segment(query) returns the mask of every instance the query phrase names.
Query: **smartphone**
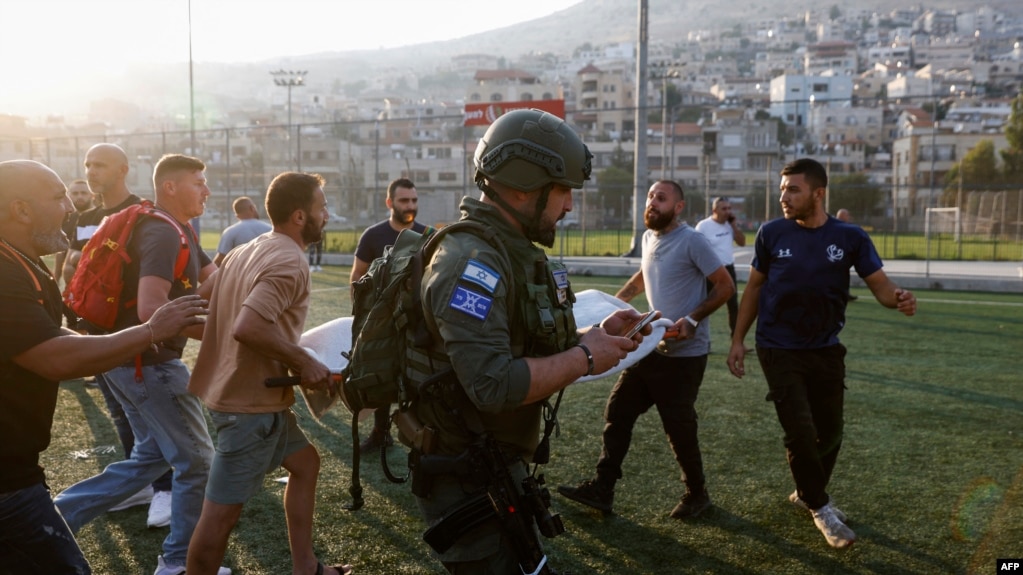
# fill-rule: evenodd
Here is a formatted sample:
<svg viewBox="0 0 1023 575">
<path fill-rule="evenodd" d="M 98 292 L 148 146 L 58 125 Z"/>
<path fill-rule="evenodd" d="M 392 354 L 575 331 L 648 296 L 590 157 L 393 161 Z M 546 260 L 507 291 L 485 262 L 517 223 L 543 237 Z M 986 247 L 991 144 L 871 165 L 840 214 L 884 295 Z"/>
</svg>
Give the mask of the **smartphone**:
<svg viewBox="0 0 1023 575">
<path fill-rule="evenodd" d="M 647 325 L 653 321 L 656 310 L 651 310 L 645 314 L 634 324 L 630 328 L 622 337 L 631 338 L 640 331 Z"/>
</svg>

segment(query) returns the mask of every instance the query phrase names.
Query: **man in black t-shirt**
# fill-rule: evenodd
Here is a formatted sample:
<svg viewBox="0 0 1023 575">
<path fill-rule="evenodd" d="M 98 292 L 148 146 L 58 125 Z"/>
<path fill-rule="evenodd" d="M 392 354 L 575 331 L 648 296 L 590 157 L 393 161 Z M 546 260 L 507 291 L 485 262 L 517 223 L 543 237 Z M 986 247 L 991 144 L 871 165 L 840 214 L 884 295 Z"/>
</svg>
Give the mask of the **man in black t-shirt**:
<svg viewBox="0 0 1023 575">
<path fill-rule="evenodd" d="M 78 216 L 93 207 L 93 195 L 86 181 L 82 179 L 77 179 L 68 184 L 68 195 L 73 205 L 75 211 L 67 215 L 63 224 L 62 229 L 68 238 L 72 237 L 76 228 Z M 66 256 L 66 252 L 61 252 L 55 255 L 55 265 L 54 269 L 58 275 L 57 279 L 59 284 L 63 276 L 64 262 Z"/>
<path fill-rule="evenodd" d="M 19 160 L 0 162 L 0 277 L 5 278 L 0 284 L 0 437 L 18 440 L 0 442 L 0 532 L 0 572 L 33 575 L 60 573 L 92 573 L 74 538 L 51 500 L 38 455 L 48 447 L 60 381 L 116 366 L 159 341 L 170 338 L 189 325 L 202 323 L 207 303 L 197 296 L 182 298 L 157 310 L 147 323 L 108 336 L 83 336 L 61 327 L 62 299 L 56 282 L 40 256 L 66 250 L 69 242 L 60 225 L 72 208 L 62 181 L 53 171 L 36 161 Z"/>
<path fill-rule="evenodd" d="M 405 177 L 393 181 L 389 184 L 385 201 L 390 213 L 390 217 L 367 228 L 360 238 L 355 254 L 350 279 L 352 285 L 366 274 L 373 260 L 383 255 L 385 248 L 394 244 L 400 232 L 406 228 L 422 233 L 427 227 L 415 221 L 418 211 L 418 196 L 414 183 Z M 360 444 L 360 452 L 366 452 L 393 444 L 390 432 L 389 408 L 378 408 L 374 413 L 374 427 L 369 437 Z"/>
</svg>

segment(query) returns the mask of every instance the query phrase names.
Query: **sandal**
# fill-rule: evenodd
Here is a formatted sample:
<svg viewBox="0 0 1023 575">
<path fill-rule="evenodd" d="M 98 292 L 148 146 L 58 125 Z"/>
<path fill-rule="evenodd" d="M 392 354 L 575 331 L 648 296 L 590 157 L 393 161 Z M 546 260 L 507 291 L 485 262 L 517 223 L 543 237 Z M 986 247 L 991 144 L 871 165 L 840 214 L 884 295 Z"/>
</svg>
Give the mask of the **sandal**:
<svg viewBox="0 0 1023 575">
<path fill-rule="evenodd" d="M 350 575 L 353 571 L 352 565 L 334 565 L 332 566 L 327 566 L 327 568 L 333 569 L 342 575 Z M 324 575 L 324 569 L 325 567 L 322 562 L 318 562 L 316 570 L 314 575 Z"/>
</svg>

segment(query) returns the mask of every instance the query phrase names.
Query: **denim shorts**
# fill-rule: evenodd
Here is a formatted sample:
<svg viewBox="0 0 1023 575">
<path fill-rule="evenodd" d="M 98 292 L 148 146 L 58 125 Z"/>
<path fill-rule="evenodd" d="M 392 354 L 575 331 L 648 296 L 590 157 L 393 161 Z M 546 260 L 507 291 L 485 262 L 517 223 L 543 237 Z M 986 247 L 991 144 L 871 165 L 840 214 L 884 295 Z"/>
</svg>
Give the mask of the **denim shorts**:
<svg viewBox="0 0 1023 575">
<path fill-rule="evenodd" d="M 242 504 L 261 491 L 265 476 L 279 467 L 284 459 L 311 444 L 298 426 L 294 413 L 288 409 L 283 411 L 268 413 L 228 413 L 209 410 L 211 419 L 217 431 L 216 449 L 206 488 L 206 498 L 213 502 L 226 505 Z"/>
</svg>

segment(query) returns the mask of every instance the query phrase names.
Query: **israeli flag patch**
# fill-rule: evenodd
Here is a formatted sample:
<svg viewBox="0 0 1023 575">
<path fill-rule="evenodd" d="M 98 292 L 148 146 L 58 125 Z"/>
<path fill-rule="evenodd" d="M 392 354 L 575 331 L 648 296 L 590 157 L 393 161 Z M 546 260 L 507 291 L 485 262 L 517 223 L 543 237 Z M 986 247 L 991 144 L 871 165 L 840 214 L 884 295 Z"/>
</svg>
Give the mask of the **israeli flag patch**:
<svg viewBox="0 0 1023 575">
<path fill-rule="evenodd" d="M 480 320 L 485 320 L 489 314 L 493 304 L 493 298 L 492 298 L 457 285 L 448 305 L 450 308 Z"/>
<path fill-rule="evenodd" d="M 470 259 L 462 273 L 461 279 L 478 285 L 486 289 L 489 293 L 494 294 L 496 288 L 501 278 L 500 274 L 491 268 L 475 259 Z"/>
<path fill-rule="evenodd" d="M 569 286 L 568 271 L 563 269 L 556 269 L 558 270 L 553 270 L 552 274 L 554 279 L 555 285 L 558 289 L 564 289 Z"/>
</svg>

